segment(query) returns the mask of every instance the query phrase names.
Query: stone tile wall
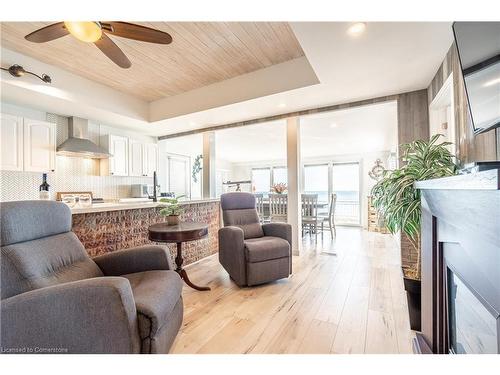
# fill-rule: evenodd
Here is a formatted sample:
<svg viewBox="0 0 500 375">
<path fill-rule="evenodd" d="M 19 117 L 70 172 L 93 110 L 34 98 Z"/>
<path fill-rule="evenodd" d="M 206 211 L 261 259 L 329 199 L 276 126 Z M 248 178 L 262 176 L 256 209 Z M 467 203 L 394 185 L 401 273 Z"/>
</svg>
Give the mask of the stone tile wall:
<svg viewBox="0 0 500 375">
<path fill-rule="evenodd" d="M 153 224 L 166 221 L 164 216 L 159 215 L 159 208 L 136 209 L 79 214 L 73 214 L 73 230 L 85 247 L 91 257 L 123 249 L 152 243 L 148 238 L 148 227 Z M 218 251 L 218 230 L 221 224 L 220 215 L 220 202 L 206 202 L 202 203 L 185 204 L 184 212 L 181 216 L 181 221 L 202 222 L 209 224 L 209 233 L 207 237 L 199 241 L 187 242 L 183 244 L 184 265 L 197 261 Z M 176 244 L 167 244 L 174 260 L 176 251 Z"/>
</svg>

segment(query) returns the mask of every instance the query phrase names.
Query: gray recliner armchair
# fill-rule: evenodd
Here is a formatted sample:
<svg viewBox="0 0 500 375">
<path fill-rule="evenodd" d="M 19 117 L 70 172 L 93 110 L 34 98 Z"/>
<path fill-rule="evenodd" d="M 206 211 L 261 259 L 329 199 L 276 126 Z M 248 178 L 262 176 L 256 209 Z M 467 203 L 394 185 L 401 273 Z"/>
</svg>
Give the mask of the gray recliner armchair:
<svg viewBox="0 0 500 375">
<path fill-rule="evenodd" d="M 168 250 L 160 246 L 146 246 L 114 252 L 91 259 L 75 234 L 71 230 L 72 223 L 70 210 L 64 203 L 44 201 L 25 201 L 0 203 L 1 235 L 1 324 L 0 345 L 3 351 L 13 353 L 30 351 L 36 352 L 95 353 L 167 353 L 172 344 L 181 325 L 183 316 L 182 281 L 173 268 Z"/>
<path fill-rule="evenodd" d="M 238 286 L 249 286 L 261 284 L 279 279 L 288 277 L 292 272 L 292 259 L 291 255 L 292 239 L 292 230 L 291 225 L 284 223 L 270 223 L 261 225 L 256 208 L 256 200 L 254 194 L 239 192 L 221 194 L 221 206 L 223 213 L 224 227 L 219 230 L 219 261 Z"/>
</svg>

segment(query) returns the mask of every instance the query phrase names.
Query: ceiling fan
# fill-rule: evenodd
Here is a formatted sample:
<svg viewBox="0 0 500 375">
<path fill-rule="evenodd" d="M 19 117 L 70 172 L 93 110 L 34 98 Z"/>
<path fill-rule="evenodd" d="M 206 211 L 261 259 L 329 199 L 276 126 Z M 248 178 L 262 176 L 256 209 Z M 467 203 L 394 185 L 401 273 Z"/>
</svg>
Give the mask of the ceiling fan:
<svg viewBox="0 0 500 375">
<path fill-rule="evenodd" d="M 122 68 L 130 68 L 131 62 L 118 46 L 114 43 L 108 35 L 116 36 L 145 42 L 161 44 L 169 44 L 173 41 L 171 35 L 165 32 L 139 25 L 125 22 L 110 21 L 100 22 L 96 21 L 78 22 L 71 22 L 65 21 L 52 24 L 37 30 L 25 36 L 25 39 L 31 42 L 40 43 L 51 41 L 70 34 L 81 41 L 89 43 L 94 43 L 102 52 L 116 64 Z"/>
</svg>

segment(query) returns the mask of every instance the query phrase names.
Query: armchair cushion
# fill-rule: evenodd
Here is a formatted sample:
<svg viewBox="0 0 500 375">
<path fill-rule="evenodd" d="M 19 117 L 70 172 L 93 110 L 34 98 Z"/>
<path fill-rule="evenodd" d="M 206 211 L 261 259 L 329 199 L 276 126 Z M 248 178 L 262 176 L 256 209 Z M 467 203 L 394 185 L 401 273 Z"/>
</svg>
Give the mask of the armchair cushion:
<svg viewBox="0 0 500 375">
<path fill-rule="evenodd" d="M 178 274 L 174 271 L 168 271 L 156 270 L 123 275 L 123 277 L 129 280 L 137 311 L 139 328 L 139 333 L 142 340 L 149 338 L 154 339 L 163 326 L 169 321 L 169 317 L 181 297 L 182 289 L 182 281 Z"/>
<path fill-rule="evenodd" d="M 243 230 L 245 239 L 256 238 L 264 236 L 261 224 L 260 225 L 258 214 L 255 208 L 250 209 L 242 209 L 228 210 L 223 212 L 223 218 L 225 226 L 235 226 L 240 228 Z"/>
<path fill-rule="evenodd" d="M 245 240 L 245 251 L 247 260 L 252 263 L 266 261 L 286 257 L 290 257 L 290 246 L 288 242 L 282 238 L 269 236 Z"/>
<path fill-rule="evenodd" d="M 67 232 L 59 234 L 1 247 L 1 299 L 6 298 L 35 289 L 80 280 L 103 276 L 101 270 L 88 256 L 82 244 L 73 232 Z"/>
<path fill-rule="evenodd" d="M 125 249 L 92 258 L 106 276 L 117 276 L 145 271 L 160 270 L 173 270 L 171 258 L 169 251 L 166 247 L 155 245 L 146 245 L 140 247 Z"/>
</svg>

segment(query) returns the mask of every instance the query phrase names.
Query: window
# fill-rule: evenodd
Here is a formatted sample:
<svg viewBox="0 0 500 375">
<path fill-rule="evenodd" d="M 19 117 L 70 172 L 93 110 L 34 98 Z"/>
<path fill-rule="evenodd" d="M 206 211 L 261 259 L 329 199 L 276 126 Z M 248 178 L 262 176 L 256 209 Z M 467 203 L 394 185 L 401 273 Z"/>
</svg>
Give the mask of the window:
<svg viewBox="0 0 500 375">
<path fill-rule="evenodd" d="M 254 193 L 267 195 L 271 189 L 271 172 L 270 168 L 260 168 L 256 169 L 252 169 L 252 190 Z"/>
<path fill-rule="evenodd" d="M 287 186 L 287 168 L 285 167 L 275 167 L 272 169 L 273 177 L 273 185 L 280 183 L 286 184 Z"/>
<path fill-rule="evenodd" d="M 318 194 L 318 202 L 327 203 L 329 202 L 329 182 L 328 171 L 329 169 L 328 164 L 323 164 L 321 165 L 306 165 L 304 168 L 304 193 L 309 194 Z"/>
</svg>

